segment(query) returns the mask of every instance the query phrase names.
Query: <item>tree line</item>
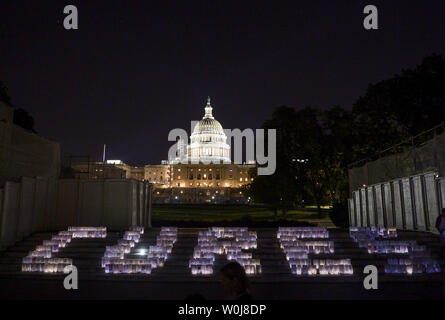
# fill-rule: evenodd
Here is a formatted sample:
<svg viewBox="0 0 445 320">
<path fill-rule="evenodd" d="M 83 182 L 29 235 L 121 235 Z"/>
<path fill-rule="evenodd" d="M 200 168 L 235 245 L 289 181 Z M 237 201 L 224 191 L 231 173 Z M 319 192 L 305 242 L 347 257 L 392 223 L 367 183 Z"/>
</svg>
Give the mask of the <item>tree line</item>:
<svg viewBox="0 0 445 320">
<path fill-rule="evenodd" d="M 277 107 L 270 118 L 263 123 L 262 129 L 277 129 L 277 170 L 272 176 L 256 176 L 253 182 L 244 188 L 244 193 L 258 203 L 263 203 L 272 207 L 277 215 L 281 212 L 284 216 L 289 209 L 310 204 L 317 206 L 319 214 L 323 205 L 333 205 L 342 216 L 336 218 L 345 223 L 347 212 L 346 202 L 349 195 L 348 174 L 348 164 L 374 155 L 410 137 L 441 123 L 445 117 L 445 61 L 441 55 L 426 56 L 415 68 L 403 70 L 393 77 L 375 84 L 370 84 L 363 95 L 357 99 L 351 108 L 347 109 L 337 105 L 327 110 L 314 106 L 307 106 L 301 109 L 297 109 L 286 106 Z"/>
</svg>

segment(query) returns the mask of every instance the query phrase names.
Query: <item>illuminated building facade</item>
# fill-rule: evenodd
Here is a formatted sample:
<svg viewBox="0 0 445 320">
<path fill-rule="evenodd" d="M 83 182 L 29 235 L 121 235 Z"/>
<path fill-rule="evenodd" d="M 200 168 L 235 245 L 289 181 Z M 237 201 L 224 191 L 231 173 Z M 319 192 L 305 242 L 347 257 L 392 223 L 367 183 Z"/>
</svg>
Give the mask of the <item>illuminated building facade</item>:
<svg viewBox="0 0 445 320">
<path fill-rule="evenodd" d="M 125 178 L 152 182 L 154 186 L 153 203 L 160 203 L 243 203 L 247 201 L 239 189 L 253 180 L 250 169 L 257 166 L 253 163 L 239 165 L 231 162 L 230 157 L 231 153 L 230 146 L 227 142 L 227 137 L 221 124 L 214 118 L 210 98 L 208 98 L 203 118 L 195 126 L 190 137 L 190 145 L 178 143 L 178 152 L 176 158 L 165 161 L 158 165 L 147 165 L 143 167 L 132 167 L 119 160 L 109 160 L 105 162 L 94 162 L 93 164 L 75 163 L 70 166 L 81 176 L 88 174 L 88 178 L 97 179 Z"/>
</svg>

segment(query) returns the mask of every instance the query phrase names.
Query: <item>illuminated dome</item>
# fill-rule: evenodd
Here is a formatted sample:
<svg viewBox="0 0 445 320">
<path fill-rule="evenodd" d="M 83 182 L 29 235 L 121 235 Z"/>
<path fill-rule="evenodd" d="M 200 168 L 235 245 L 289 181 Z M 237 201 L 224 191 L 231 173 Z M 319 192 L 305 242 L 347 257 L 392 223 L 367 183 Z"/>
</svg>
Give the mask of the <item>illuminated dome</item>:
<svg viewBox="0 0 445 320">
<path fill-rule="evenodd" d="M 218 163 L 222 162 L 226 163 L 230 163 L 230 146 L 226 143 L 227 137 L 221 124 L 213 117 L 210 97 L 209 96 L 205 110 L 205 114 L 202 120 L 200 120 L 195 126 L 191 137 L 191 142 L 188 148 L 188 153 L 192 162 L 205 162 Z"/>
</svg>

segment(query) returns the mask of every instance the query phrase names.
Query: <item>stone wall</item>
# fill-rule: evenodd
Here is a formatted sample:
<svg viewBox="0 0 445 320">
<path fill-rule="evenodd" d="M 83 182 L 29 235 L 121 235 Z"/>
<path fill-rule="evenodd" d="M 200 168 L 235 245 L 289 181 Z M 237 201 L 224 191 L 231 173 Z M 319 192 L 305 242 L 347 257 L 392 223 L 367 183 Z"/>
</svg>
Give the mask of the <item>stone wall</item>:
<svg viewBox="0 0 445 320">
<path fill-rule="evenodd" d="M 4 188 L 0 189 L 0 249 L 4 249 L 9 246 L 35 232 L 57 231 L 65 229 L 70 226 L 104 226 L 111 230 L 122 230 L 132 226 L 151 227 L 151 199 L 152 185 L 148 183 L 139 181 L 122 179 L 100 180 L 62 180 L 46 178 L 22 178 L 20 182 L 6 182 Z"/>
<path fill-rule="evenodd" d="M 359 227 L 375 226 L 390 227 L 395 227 L 399 229 L 405 230 L 428 231 L 436 233 L 435 224 L 436 219 L 445 205 L 445 177 L 439 177 L 438 173 L 434 172 L 426 173 L 407 177 L 363 187 L 352 192 L 352 198 L 348 200 L 350 226 Z"/>
<path fill-rule="evenodd" d="M 11 116 L 13 109 L 3 104 L 0 107 L 0 187 L 2 187 L 6 181 L 19 180 L 22 176 L 31 177 L 37 177 L 35 176 L 58 178 L 60 171 L 60 147 L 58 143 L 43 138 L 39 136 L 13 124 Z"/>
</svg>

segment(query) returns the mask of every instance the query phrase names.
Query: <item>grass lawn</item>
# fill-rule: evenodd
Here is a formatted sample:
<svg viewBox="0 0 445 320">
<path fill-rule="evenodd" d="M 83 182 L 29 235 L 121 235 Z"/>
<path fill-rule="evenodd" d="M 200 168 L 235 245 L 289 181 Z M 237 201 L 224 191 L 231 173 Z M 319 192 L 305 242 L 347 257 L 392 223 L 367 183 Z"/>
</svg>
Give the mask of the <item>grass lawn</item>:
<svg viewBox="0 0 445 320">
<path fill-rule="evenodd" d="M 285 220 L 288 222 L 305 222 L 317 224 L 323 223 L 330 224 L 329 209 L 324 209 L 320 218 L 315 208 L 304 208 L 288 211 L 285 218 L 279 210 L 278 220 L 275 218 L 274 213 L 271 209 L 263 207 L 245 206 L 235 206 L 199 205 L 153 205 L 152 214 L 152 219 L 154 223 L 162 221 L 164 223 L 173 222 L 198 223 L 241 222 L 247 221 L 255 223 L 261 222 L 262 223 L 273 222 Z"/>
</svg>

